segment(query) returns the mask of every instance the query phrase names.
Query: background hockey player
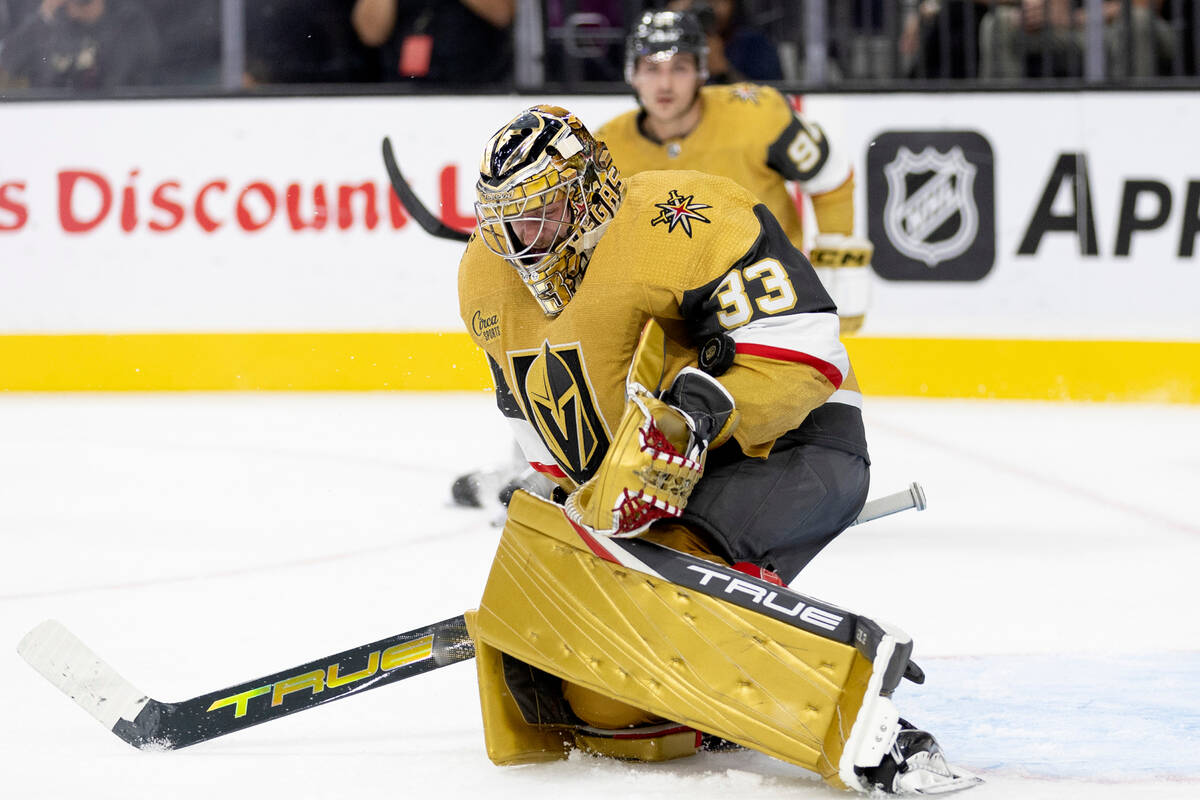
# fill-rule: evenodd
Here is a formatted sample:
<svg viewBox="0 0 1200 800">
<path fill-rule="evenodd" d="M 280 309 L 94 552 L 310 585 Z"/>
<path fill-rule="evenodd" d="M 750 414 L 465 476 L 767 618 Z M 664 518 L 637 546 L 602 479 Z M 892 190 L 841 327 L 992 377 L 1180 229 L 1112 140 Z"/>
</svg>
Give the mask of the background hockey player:
<svg viewBox="0 0 1200 800">
<path fill-rule="evenodd" d="M 816 124 L 793 112 L 785 97 L 772 88 L 744 83 L 731 86 L 706 86 L 708 40 L 697 17 L 692 12 L 646 12 L 627 39 L 625 77 L 637 93 L 639 107 L 613 119 L 598 130 L 597 137 L 605 141 L 623 175 L 654 169 L 693 169 L 731 178 L 757 197 L 779 222 L 788 240 L 803 250 L 805 232 L 787 183 L 795 180 L 811 199 L 819 231 L 810 255 L 819 277 L 836 304 L 842 335 L 856 332 L 862 324 L 868 301 L 869 265 L 873 249 L 868 241 L 852 236 L 854 221 L 854 182 L 851 164 Z M 452 498 L 461 505 L 478 506 L 511 492 L 514 484 L 530 488 L 540 485 L 517 451 L 508 466 L 464 474 L 452 485 Z"/>
<path fill-rule="evenodd" d="M 459 267 L 459 301 L 464 323 L 483 315 L 499 335 L 473 336 L 490 363 L 499 408 L 513 425 L 527 460 L 556 482 L 555 505 L 520 493 L 510 506 L 505 536 L 536 536 L 571 525 L 591 542 L 607 537 L 638 536 L 781 585 L 792 580 L 817 553 L 854 520 L 867 498 L 869 467 L 858 385 L 839 335 L 836 308 L 803 254 L 793 246 L 767 205 L 732 180 L 692 171 L 650 171 L 624 178 L 605 149 L 571 113 L 553 106 L 534 106 L 501 128 L 485 146 L 477 192 L 477 227 Z M 677 749 L 680 728 L 668 719 L 569 679 L 572 647 L 556 649 L 563 663 L 539 663 L 538 678 L 484 646 L 538 624 L 519 606 L 540 591 L 537 617 L 559 612 L 581 581 L 557 579 L 533 548 L 520 554 L 520 569 L 500 569 L 502 589 L 488 588 L 474 624 L 480 648 L 481 695 L 491 756 L 501 764 L 540 758 L 547 745 L 533 745 L 542 724 L 577 725 L 575 743 L 593 751 L 635 758 L 663 756 L 655 740 L 673 736 L 670 755 L 685 755 L 696 747 Z M 872 770 L 840 780 L 896 790 L 896 764 L 916 766 L 902 746 L 883 774 Z M 510 697 L 535 696 L 537 725 L 515 719 Z M 938 755 L 931 736 L 907 731 L 900 742 L 922 741 L 920 761 Z M 534 590 L 525 584 L 545 569 L 551 576 Z"/>
<path fill-rule="evenodd" d="M 596 131 L 596 137 L 604 140 L 623 174 L 629 175 L 649 169 L 694 169 L 731 178 L 753 193 L 779 221 L 792 243 L 805 250 L 803 225 L 787 184 L 794 180 L 810 198 L 819 232 L 810 257 L 838 309 L 843 335 L 860 329 L 868 302 L 869 263 L 874 250 L 868 241 L 854 237 L 854 182 L 852 165 L 818 124 L 793 111 L 785 97 L 773 88 L 746 83 L 706 86 L 709 42 L 696 15 L 687 11 L 646 12 L 627 39 L 625 76 L 638 97 L 639 107 L 613 119 Z"/>
</svg>

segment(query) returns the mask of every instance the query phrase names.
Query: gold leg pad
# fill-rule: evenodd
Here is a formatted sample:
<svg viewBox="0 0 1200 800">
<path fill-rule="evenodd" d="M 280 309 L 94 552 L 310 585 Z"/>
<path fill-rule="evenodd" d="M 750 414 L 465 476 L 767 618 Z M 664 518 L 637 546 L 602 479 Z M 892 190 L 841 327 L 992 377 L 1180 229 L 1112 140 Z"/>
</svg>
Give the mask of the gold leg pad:
<svg viewBox="0 0 1200 800">
<path fill-rule="evenodd" d="M 505 683 L 500 651 L 478 639 L 476 612 L 470 611 L 465 614 L 468 628 L 475 642 L 477 671 L 486 748 L 489 757 L 496 765 L 514 765 L 561 760 L 566 758 L 573 743 L 570 731 L 564 728 L 532 725 L 525 721 Z"/>
<path fill-rule="evenodd" d="M 483 644 L 587 689 L 662 718 L 705 731 L 809 769 L 834 782 L 845 739 L 853 723 L 872 665 L 850 645 L 828 639 L 765 615 L 598 557 L 570 524 L 560 507 L 517 491 L 509 507 L 509 515 L 474 625 L 477 647 Z"/>
</svg>

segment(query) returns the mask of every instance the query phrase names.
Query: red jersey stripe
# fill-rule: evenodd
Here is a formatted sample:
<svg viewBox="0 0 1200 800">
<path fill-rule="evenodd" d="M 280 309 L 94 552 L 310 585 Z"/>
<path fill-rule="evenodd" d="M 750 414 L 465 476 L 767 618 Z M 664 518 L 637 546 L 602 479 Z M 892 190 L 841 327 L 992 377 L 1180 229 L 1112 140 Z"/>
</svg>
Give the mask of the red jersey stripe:
<svg viewBox="0 0 1200 800">
<path fill-rule="evenodd" d="M 532 468 L 541 473 L 557 478 L 567 478 L 566 474 L 560 467 L 555 464 L 548 464 L 533 462 L 529 462 Z"/>
<path fill-rule="evenodd" d="M 751 355 L 783 361 L 802 363 L 814 368 L 829 380 L 835 387 L 839 389 L 845 377 L 838 368 L 832 364 L 809 354 L 797 351 L 766 345 L 744 342 L 738 342 L 736 346 L 736 352 L 740 354 Z"/>
</svg>

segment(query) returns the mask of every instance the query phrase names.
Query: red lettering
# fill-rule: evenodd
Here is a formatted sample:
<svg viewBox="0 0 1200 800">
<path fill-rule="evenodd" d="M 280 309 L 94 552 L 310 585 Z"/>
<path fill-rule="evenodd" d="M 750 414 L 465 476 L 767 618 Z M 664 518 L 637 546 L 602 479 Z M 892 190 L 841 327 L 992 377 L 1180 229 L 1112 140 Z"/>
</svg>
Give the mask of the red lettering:
<svg viewBox="0 0 1200 800">
<path fill-rule="evenodd" d="M 323 230 L 328 220 L 328 212 L 325 189 L 320 183 L 313 188 L 313 199 L 314 209 L 311 221 L 301 220 L 299 207 L 301 192 L 299 184 L 291 183 L 286 190 L 286 206 L 290 225 L 293 231 L 298 231 L 310 226 L 315 230 Z"/>
<path fill-rule="evenodd" d="M 130 173 L 129 181 L 123 190 L 122 201 L 121 226 L 124 231 L 131 232 L 137 225 L 136 200 L 133 183 L 140 171 L 134 168 Z"/>
<path fill-rule="evenodd" d="M 236 212 L 239 225 L 248 232 L 253 232 L 261 229 L 270 223 L 276 211 L 277 204 L 275 192 L 269 185 L 263 182 L 255 182 L 247 186 L 240 194 L 237 201 Z M 246 204 L 251 192 L 258 192 L 267 203 L 267 216 L 260 222 L 255 220 Z"/>
<path fill-rule="evenodd" d="M 68 233 L 85 233 L 97 227 L 106 217 L 112 206 L 112 190 L 106 179 L 98 173 L 79 170 L 62 171 L 58 175 L 59 192 L 58 199 L 59 218 L 62 229 Z M 81 178 L 89 181 L 100 191 L 101 203 L 100 209 L 91 220 L 81 220 L 74 214 L 74 193 L 77 183 Z"/>
<path fill-rule="evenodd" d="M 203 230 L 210 233 L 216 230 L 223 223 L 212 218 L 207 212 L 205 205 L 205 199 L 208 192 L 214 188 L 223 192 L 228 190 L 228 182 L 224 180 L 216 180 L 205 185 L 198 192 L 194 206 L 194 215 Z"/>
<path fill-rule="evenodd" d="M 405 226 L 408 220 L 404 207 L 394 189 L 389 188 L 388 192 L 389 200 L 389 208 L 390 218 L 393 229 L 399 229 Z"/>
<path fill-rule="evenodd" d="M 376 188 L 373 182 L 369 181 L 356 186 L 346 185 L 339 186 L 338 195 L 338 227 L 344 231 L 353 225 L 354 219 L 351 203 L 354 193 L 362 194 L 365 198 L 365 223 L 368 230 L 373 230 L 378 222 L 378 215 L 376 205 Z"/>
<path fill-rule="evenodd" d="M 170 189 L 180 190 L 181 184 L 177 181 L 167 181 L 156 187 L 151 199 L 152 205 L 157 209 L 167 212 L 170 216 L 170 221 L 165 223 L 155 220 L 151 220 L 148 226 L 150 230 L 157 232 L 166 232 L 172 230 L 180 225 L 185 216 L 184 207 L 174 199 L 167 196 L 166 191 Z"/>
<path fill-rule="evenodd" d="M 455 165 L 447 165 L 440 174 L 441 212 L 442 220 L 449 226 L 468 233 L 476 227 L 476 220 L 473 213 L 469 216 L 459 214 L 457 210 L 457 169 Z"/>
<path fill-rule="evenodd" d="M 10 197 L 9 189 L 23 192 L 27 186 L 24 182 L 12 182 L 0 184 L 0 211 L 10 213 L 12 221 L 7 223 L 0 219 L 0 231 L 12 231 L 21 229 L 26 223 L 28 219 L 28 209 L 17 197 Z"/>
</svg>

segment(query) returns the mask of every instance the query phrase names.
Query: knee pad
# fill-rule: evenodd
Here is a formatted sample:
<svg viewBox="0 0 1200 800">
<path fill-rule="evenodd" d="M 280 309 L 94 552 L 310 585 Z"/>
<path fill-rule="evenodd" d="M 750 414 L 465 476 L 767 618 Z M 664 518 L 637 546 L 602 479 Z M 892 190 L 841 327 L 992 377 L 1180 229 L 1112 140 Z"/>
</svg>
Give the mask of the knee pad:
<svg viewBox="0 0 1200 800">
<path fill-rule="evenodd" d="M 663 723 L 662 718 L 609 696 L 569 681 L 563 681 L 563 695 L 573 712 L 587 725 L 602 729 L 621 729 Z"/>
<path fill-rule="evenodd" d="M 703 734 L 692 728 L 672 722 L 663 722 L 658 724 L 616 729 L 604 729 L 588 726 L 579 727 L 574 733 L 574 743 L 580 750 L 596 755 L 630 761 L 651 762 L 664 761 L 694 755 L 701 747 Z"/>
</svg>

